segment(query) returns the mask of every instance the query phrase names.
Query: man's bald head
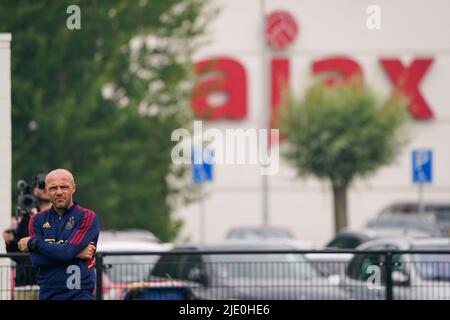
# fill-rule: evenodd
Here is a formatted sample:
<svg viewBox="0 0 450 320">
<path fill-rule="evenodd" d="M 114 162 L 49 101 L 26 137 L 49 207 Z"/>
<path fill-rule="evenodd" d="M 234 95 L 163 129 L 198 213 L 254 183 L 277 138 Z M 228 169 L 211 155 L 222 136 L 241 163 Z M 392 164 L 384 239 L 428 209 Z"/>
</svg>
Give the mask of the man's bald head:
<svg viewBox="0 0 450 320">
<path fill-rule="evenodd" d="M 75 184 L 75 182 L 73 176 L 71 172 L 65 169 L 55 169 L 48 173 L 45 180 L 46 184 L 46 186 L 49 182 L 49 181 L 57 179 L 61 179 L 70 181 L 74 186 Z"/>
<path fill-rule="evenodd" d="M 55 209 L 61 215 L 64 208 L 69 208 L 73 203 L 72 196 L 76 189 L 75 181 L 72 174 L 68 170 L 62 169 L 57 169 L 48 173 L 46 177 L 46 187 L 49 199 Z"/>
</svg>

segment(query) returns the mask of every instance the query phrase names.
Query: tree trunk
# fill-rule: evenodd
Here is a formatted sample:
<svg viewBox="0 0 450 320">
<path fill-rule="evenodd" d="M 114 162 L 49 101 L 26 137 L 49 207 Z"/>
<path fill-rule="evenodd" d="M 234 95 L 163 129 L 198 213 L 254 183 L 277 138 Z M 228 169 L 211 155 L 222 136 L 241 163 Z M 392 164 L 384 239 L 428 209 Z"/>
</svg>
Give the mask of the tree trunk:
<svg viewBox="0 0 450 320">
<path fill-rule="evenodd" d="M 335 235 L 341 230 L 347 226 L 347 186 L 345 185 L 343 186 L 333 186 L 334 207 L 335 229 Z"/>
</svg>

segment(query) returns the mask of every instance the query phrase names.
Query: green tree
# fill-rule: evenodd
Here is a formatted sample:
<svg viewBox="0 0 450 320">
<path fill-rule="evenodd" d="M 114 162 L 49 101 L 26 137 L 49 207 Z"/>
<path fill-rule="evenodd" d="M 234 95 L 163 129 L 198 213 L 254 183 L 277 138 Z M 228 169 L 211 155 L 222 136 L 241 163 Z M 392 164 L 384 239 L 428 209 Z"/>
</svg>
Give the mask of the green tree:
<svg viewBox="0 0 450 320">
<path fill-rule="evenodd" d="M 283 154 L 287 161 L 293 165 L 300 176 L 312 175 L 322 180 L 330 181 L 333 190 L 335 229 L 336 233 L 347 225 L 347 191 L 353 180 L 358 176 L 362 177 L 372 173 L 382 166 L 391 163 L 395 158 L 405 141 L 401 128 L 407 119 L 406 100 L 398 94 L 381 104 L 371 89 L 358 78 L 354 78 L 349 81 L 337 83 L 331 86 L 322 80 L 316 81 L 301 101 L 293 99 L 291 95 L 286 95 L 281 115 L 281 131 L 285 136 L 287 144 L 286 149 Z"/>
<path fill-rule="evenodd" d="M 176 169 L 171 165 L 170 152 L 173 145 L 169 138 L 174 129 L 186 126 L 192 119 L 189 102 L 193 73 L 192 55 L 201 43 L 206 25 L 214 12 L 202 0 L 132 1 L 112 0 L 106 1 L 86 0 L 44 1 L 6 0 L 1 3 L 0 18 L 0 32 L 12 32 L 12 95 L 13 199 L 18 195 L 14 183 L 20 178 L 30 179 L 33 174 L 61 167 L 66 168 L 74 173 L 78 187 L 75 200 L 99 213 L 102 228 L 148 228 L 165 241 L 174 239 L 182 223 L 171 218 L 175 199 L 186 198 L 185 169 Z M 70 30 L 65 23 L 71 15 L 66 12 L 69 5 L 78 5 L 81 11 L 81 29 Z"/>
</svg>

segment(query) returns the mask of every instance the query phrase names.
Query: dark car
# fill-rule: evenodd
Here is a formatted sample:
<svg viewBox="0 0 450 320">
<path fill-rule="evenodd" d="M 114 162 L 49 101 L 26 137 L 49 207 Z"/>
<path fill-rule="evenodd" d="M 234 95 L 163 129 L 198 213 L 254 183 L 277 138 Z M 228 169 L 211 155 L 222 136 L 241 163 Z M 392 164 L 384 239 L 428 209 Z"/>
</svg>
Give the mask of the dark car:
<svg viewBox="0 0 450 320">
<path fill-rule="evenodd" d="M 362 230 L 345 230 L 337 234 L 336 237 L 331 240 L 326 244 L 325 248 L 348 249 L 353 249 L 365 242 L 375 238 L 376 234 L 372 230 L 364 229 Z"/>
<path fill-rule="evenodd" d="M 303 254 L 296 253 L 295 247 L 285 244 L 229 243 L 210 245 L 177 246 L 171 251 L 179 254 L 162 255 L 151 272 L 151 276 L 169 279 L 192 281 L 202 285 L 192 289 L 195 299 L 239 299 L 298 300 L 307 299 L 314 300 L 337 299 L 344 299 L 348 296 L 335 284 L 331 283 L 329 279 L 320 275 L 311 264 L 305 258 Z M 212 253 L 196 254 L 200 251 L 207 251 Z M 252 254 L 247 251 L 254 251 Z"/>
</svg>

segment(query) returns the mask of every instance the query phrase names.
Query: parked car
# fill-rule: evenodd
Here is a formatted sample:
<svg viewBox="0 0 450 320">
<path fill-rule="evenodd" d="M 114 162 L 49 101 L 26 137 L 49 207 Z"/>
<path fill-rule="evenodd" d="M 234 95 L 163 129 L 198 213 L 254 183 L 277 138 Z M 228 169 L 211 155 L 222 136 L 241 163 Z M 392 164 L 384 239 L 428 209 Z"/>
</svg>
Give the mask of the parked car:
<svg viewBox="0 0 450 320">
<path fill-rule="evenodd" d="M 436 236 L 436 237 L 444 235 L 447 236 L 447 227 L 445 227 L 445 234 L 443 234 L 443 230 L 441 225 L 435 220 L 433 216 L 426 214 L 404 215 L 394 215 L 379 217 L 375 219 L 371 220 L 367 223 L 367 228 L 375 228 L 379 229 L 386 228 L 394 228 L 406 230 L 411 230 L 409 229 L 418 230 L 427 233 L 432 236 Z"/>
<path fill-rule="evenodd" d="M 108 241 L 121 240 L 128 240 L 145 241 L 155 243 L 161 243 L 161 240 L 158 238 L 151 232 L 147 230 L 137 229 L 128 229 L 124 230 L 105 230 L 101 231 L 100 236 L 100 240 Z"/>
<path fill-rule="evenodd" d="M 103 274 L 103 298 L 106 300 L 122 300 L 129 289 L 135 284 L 144 281 L 160 256 L 156 254 L 150 255 L 144 255 L 143 252 L 161 252 L 171 250 L 172 244 L 159 244 L 146 241 L 130 240 L 106 240 L 103 238 L 98 241 L 97 250 L 98 253 L 111 252 L 124 252 L 137 253 L 130 255 L 105 255 L 103 259 L 103 263 L 105 267 L 105 271 Z"/>
<path fill-rule="evenodd" d="M 306 250 L 311 249 L 315 246 L 311 242 L 307 241 L 299 240 L 295 238 L 291 231 L 285 228 L 275 227 L 237 227 L 230 230 L 229 231 L 226 236 L 226 240 L 235 242 L 240 241 L 248 242 L 251 241 L 262 241 L 266 242 L 277 241 L 282 241 L 285 243 L 293 246 L 300 250 Z"/>
<path fill-rule="evenodd" d="M 422 229 L 407 228 L 397 227 L 387 227 L 376 227 L 356 229 L 347 229 L 342 231 L 333 239 L 328 243 L 327 242 L 326 248 L 344 249 L 354 249 L 365 242 L 377 239 L 391 237 L 399 236 L 422 237 L 429 237 L 434 234 Z"/>
<path fill-rule="evenodd" d="M 305 258 L 302 254 L 294 252 L 298 250 L 293 246 L 282 243 L 265 243 L 245 242 L 240 241 L 206 245 L 185 245 L 175 247 L 172 251 L 180 254 L 162 255 L 151 272 L 151 276 L 164 277 L 171 279 L 184 280 L 199 283 L 201 286 L 191 289 L 196 299 L 266 299 L 270 300 L 281 299 L 287 300 L 308 299 L 346 299 L 346 294 L 326 277 L 321 276 Z M 213 254 L 196 254 L 197 251 L 213 251 Z M 249 251 L 256 251 L 256 253 L 244 253 Z"/>
<path fill-rule="evenodd" d="M 424 299 L 450 299 L 450 253 L 450 238 L 421 238 L 399 237 L 375 240 L 367 242 L 359 246 L 357 250 L 373 251 L 378 250 L 393 250 L 392 261 L 392 270 L 391 274 L 393 286 L 393 299 L 409 299 L 413 300 Z M 347 291 L 353 299 L 386 299 L 386 293 L 385 254 L 376 253 L 354 254 L 339 284 Z M 403 254 L 394 252 L 399 250 L 413 250 L 422 252 Z"/>
<path fill-rule="evenodd" d="M 235 240 L 244 240 L 267 239 L 295 239 L 295 238 L 291 231 L 285 228 L 273 227 L 261 227 L 240 227 L 232 228 L 227 234 L 225 238 Z"/>
<path fill-rule="evenodd" d="M 397 227 L 421 229 L 439 236 L 450 236 L 450 203 L 435 203 L 429 202 L 424 204 L 423 210 L 421 211 L 417 202 L 399 202 L 388 206 L 380 212 L 376 218 L 369 221 L 367 225 L 369 227 Z"/>
<path fill-rule="evenodd" d="M 322 276 L 337 276 L 342 274 L 353 255 L 352 253 L 332 253 L 336 250 L 343 250 L 354 249 L 359 245 L 367 241 L 374 239 L 378 237 L 377 233 L 373 230 L 365 229 L 359 230 L 345 230 L 340 232 L 336 237 L 326 244 L 325 248 L 318 248 L 322 250 L 329 250 L 329 253 L 309 253 L 304 256 L 309 261 L 310 261 Z"/>
<path fill-rule="evenodd" d="M 383 217 L 400 214 L 407 215 L 414 215 L 419 213 L 419 203 L 410 201 L 409 202 L 405 201 L 406 202 L 398 202 L 390 205 L 385 208 L 379 213 L 379 217 Z M 424 213 L 429 213 L 435 216 L 439 220 L 450 220 L 450 203 L 426 202 L 428 203 L 424 203 L 423 210 Z"/>
<path fill-rule="evenodd" d="M 347 229 L 342 231 L 336 235 L 336 237 L 329 241 L 323 249 L 331 251 L 328 253 L 314 253 L 306 254 L 305 256 L 317 269 L 323 276 L 330 276 L 343 274 L 348 263 L 354 255 L 351 253 L 333 253 L 334 250 L 348 250 L 355 249 L 363 243 L 377 239 L 399 236 L 422 237 L 429 237 L 434 234 L 422 230 L 409 228 L 387 228 L 375 228 Z"/>
</svg>

